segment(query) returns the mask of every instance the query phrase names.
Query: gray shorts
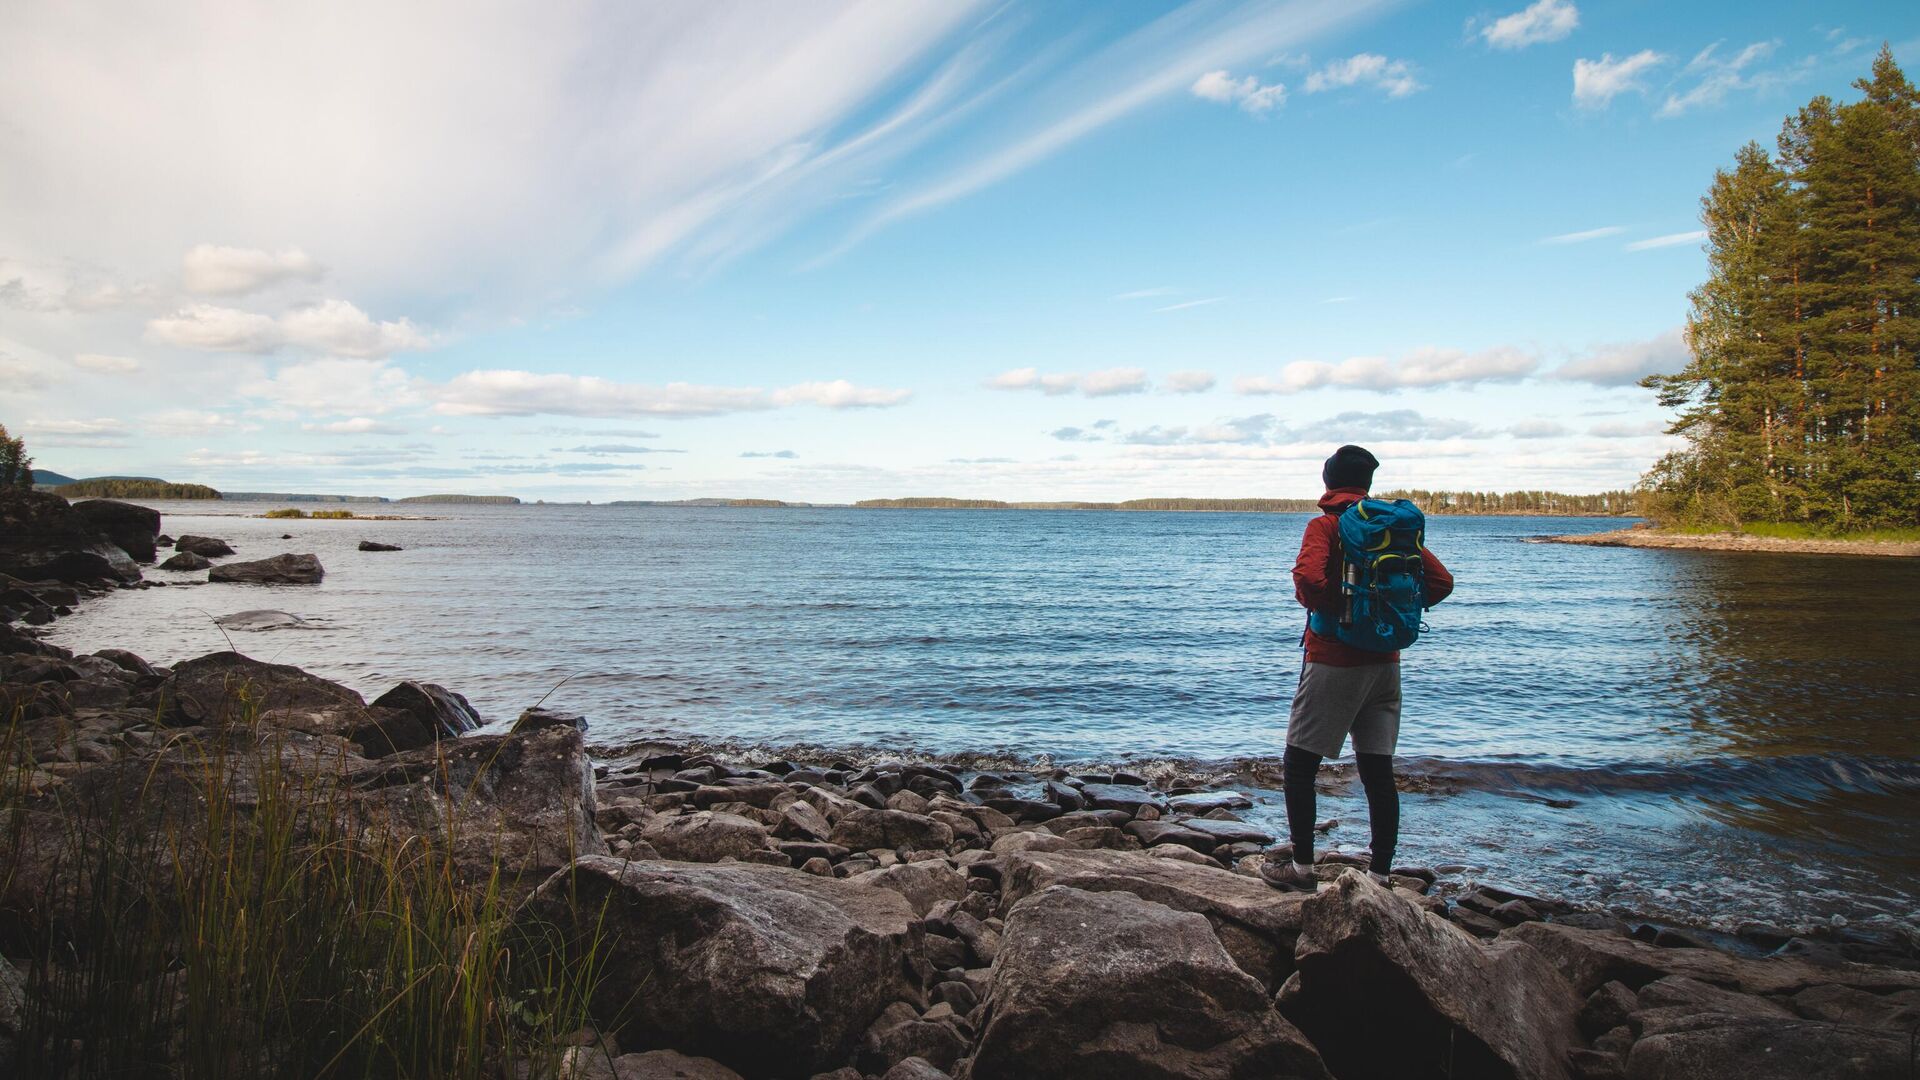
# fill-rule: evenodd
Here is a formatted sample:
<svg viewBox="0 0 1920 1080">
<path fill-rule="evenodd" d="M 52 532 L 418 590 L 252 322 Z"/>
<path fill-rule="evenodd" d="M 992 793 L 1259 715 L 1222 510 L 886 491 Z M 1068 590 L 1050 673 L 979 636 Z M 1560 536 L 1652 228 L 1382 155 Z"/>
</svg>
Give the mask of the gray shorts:
<svg viewBox="0 0 1920 1080">
<path fill-rule="evenodd" d="M 1338 757 L 1350 732 L 1355 753 L 1394 754 L 1397 745 L 1402 701 L 1398 662 L 1349 667 L 1304 662 L 1291 710 L 1286 742 L 1327 758 Z"/>
</svg>

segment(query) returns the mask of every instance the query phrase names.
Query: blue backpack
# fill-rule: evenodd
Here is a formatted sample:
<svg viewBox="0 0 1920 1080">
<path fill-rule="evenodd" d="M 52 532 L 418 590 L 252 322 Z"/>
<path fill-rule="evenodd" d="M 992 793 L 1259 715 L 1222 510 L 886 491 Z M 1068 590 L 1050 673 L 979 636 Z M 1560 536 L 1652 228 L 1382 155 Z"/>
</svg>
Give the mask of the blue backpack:
<svg viewBox="0 0 1920 1080">
<path fill-rule="evenodd" d="M 1367 651 L 1394 652 L 1414 644 L 1425 627 L 1422 618 L 1426 605 L 1423 558 L 1424 515 L 1411 501 L 1363 499 L 1350 505 L 1339 517 L 1337 522 L 1343 577 L 1340 587 L 1341 614 L 1310 613 L 1309 624 L 1314 633 Z"/>
</svg>

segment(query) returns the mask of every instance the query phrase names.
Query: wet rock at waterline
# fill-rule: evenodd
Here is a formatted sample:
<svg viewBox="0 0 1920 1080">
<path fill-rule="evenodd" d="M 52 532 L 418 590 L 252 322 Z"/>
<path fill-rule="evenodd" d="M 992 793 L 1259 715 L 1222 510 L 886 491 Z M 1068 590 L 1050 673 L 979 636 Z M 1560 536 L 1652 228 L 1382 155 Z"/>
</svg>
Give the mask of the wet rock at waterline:
<svg viewBox="0 0 1920 1080">
<path fill-rule="evenodd" d="M 186 534 L 179 537 L 174 541 L 173 548 L 179 552 L 188 552 L 209 558 L 229 556 L 235 553 L 234 549 L 223 539 Z"/>
<path fill-rule="evenodd" d="M 404 550 L 401 546 L 363 540 L 359 542 L 357 550 L 365 552 L 394 552 Z"/>
<path fill-rule="evenodd" d="M 253 584 L 319 584 L 324 576 L 324 571 L 316 555 L 310 554 L 282 554 L 266 559 L 222 564 L 213 568 L 208 576 L 210 582 Z"/>
<path fill-rule="evenodd" d="M 190 551 L 176 553 L 160 563 L 158 569 L 173 571 L 195 571 L 207 569 L 213 565 L 208 558 Z"/>
</svg>

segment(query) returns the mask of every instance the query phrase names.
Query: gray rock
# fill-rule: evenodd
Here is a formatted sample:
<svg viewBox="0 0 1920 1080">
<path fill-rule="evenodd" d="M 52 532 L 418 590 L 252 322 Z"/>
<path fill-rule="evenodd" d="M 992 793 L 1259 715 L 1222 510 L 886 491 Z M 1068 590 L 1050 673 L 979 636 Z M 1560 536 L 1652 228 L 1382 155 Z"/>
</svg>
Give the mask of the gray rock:
<svg viewBox="0 0 1920 1080">
<path fill-rule="evenodd" d="M 1802 1016 L 1811 1019 L 1856 1026 L 1910 1030 L 1920 1023 L 1920 991 L 1912 990 L 1880 995 L 1845 986 L 1824 985 L 1807 988 L 1791 997 L 1792 1008 Z"/>
<path fill-rule="evenodd" d="M 373 706 L 402 711 L 416 718 L 434 739 L 456 737 L 481 727 L 484 722 L 465 697 L 440 685 L 409 680 L 398 684 L 375 700 Z"/>
<path fill-rule="evenodd" d="M 593 1007 L 597 1017 L 626 1016 L 621 1038 L 671 1044 L 683 1052 L 711 1057 L 749 1076 L 806 1076 L 846 1061 L 856 1042 L 887 1004 L 920 993 L 909 962 L 922 934 L 906 901 L 896 894 L 788 869 L 745 864 L 699 865 L 664 862 L 625 863 L 610 857 L 586 857 L 540 886 L 522 915 L 571 934 L 599 927 L 597 954 L 605 977 L 598 986 Z"/>
<path fill-rule="evenodd" d="M 1208 834 L 1167 821 L 1137 820 L 1126 824 L 1124 831 L 1135 836 L 1150 848 L 1168 844 L 1175 844 L 1203 853 L 1210 852 L 1217 844 L 1217 840 Z"/>
<path fill-rule="evenodd" d="M 401 546 L 363 540 L 358 543 L 357 550 L 365 552 L 394 552 L 404 550 Z"/>
<path fill-rule="evenodd" d="M 1237 810 L 1250 808 L 1254 805 L 1251 798 L 1239 792 L 1227 790 L 1200 792 L 1170 797 L 1167 804 L 1172 811 L 1194 814 L 1202 814 L 1215 809 Z"/>
<path fill-rule="evenodd" d="M 523 711 L 516 719 L 511 728 L 516 733 L 552 727 L 572 728 L 583 733 L 588 730 L 588 722 L 584 716 L 534 706 Z"/>
<path fill-rule="evenodd" d="M 931 860 L 897 865 L 860 874 L 847 879 L 853 883 L 891 890 L 905 897 L 917 916 L 925 917 L 932 908 L 943 900 L 957 902 L 964 899 L 968 891 L 967 878 L 944 861 Z"/>
<path fill-rule="evenodd" d="M 364 708 L 365 702 L 357 692 L 293 666 L 267 663 L 231 651 L 214 653 L 177 664 L 160 688 L 158 714 L 164 723 L 221 725 L 245 721 L 252 716 L 277 710 L 312 711 L 345 707 Z"/>
<path fill-rule="evenodd" d="M 1177 910 L 1199 913 L 1208 919 L 1221 943 L 1242 969 L 1275 989 L 1292 970 L 1295 941 L 1301 926 L 1301 907 L 1308 894 L 1277 891 L 1256 878 L 1237 875 L 1211 862 L 1196 865 L 1136 852 L 1067 850 L 1052 852 L 1028 852 L 1008 855 L 1002 873 L 1002 901 L 1009 906 L 1052 885 L 1067 885 L 1087 891 L 1128 893 Z"/>
<path fill-rule="evenodd" d="M 977 1013 L 981 1036 L 963 1077 L 972 1080 L 1163 1078 L 1323 1077 L 1327 1074 L 1312 1046 L 1272 1005 L 1263 986 L 1240 969 L 1224 951 L 1205 918 L 1119 893 L 1094 893 L 1055 885 L 1021 900 L 1008 915 L 1006 937 L 989 992 Z"/>
<path fill-rule="evenodd" d="M 1074 849 L 1076 845 L 1065 838 L 1043 830 L 1006 832 L 993 840 L 989 850 L 996 854 L 1031 851 L 1062 851 Z"/>
<path fill-rule="evenodd" d="M 908 1057 L 892 1067 L 882 1076 L 880 1080 L 951 1080 L 949 1074 L 921 1057 Z"/>
<path fill-rule="evenodd" d="M 741 859 L 753 852 L 767 848 L 768 832 L 764 826 L 734 814 L 715 811 L 697 811 L 680 816 L 657 819 L 646 827 L 641 838 L 653 846 L 664 859 L 687 862 L 712 863 L 728 858 Z"/>
<path fill-rule="evenodd" d="M 208 558 L 222 557 L 234 554 L 234 550 L 225 540 L 188 534 L 181 536 L 174 541 L 174 549 L 179 552 L 188 552 Z"/>
<path fill-rule="evenodd" d="M 1567 1052 L 1578 1040 L 1575 1019 L 1583 1003 L 1544 957 L 1527 945 L 1510 941 L 1488 947 L 1356 871 L 1348 869 L 1301 906 L 1303 921 L 1295 958 L 1301 977 L 1300 992 L 1290 1000 L 1289 1015 L 1309 1034 L 1338 1076 L 1367 1076 L 1435 1073 L 1503 1080 L 1565 1077 Z"/>
<path fill-rule="evenodd" d="M 672 1050 L 656 1050 L 640 1053 L 626 1054 L 611 1060 L 612 1070 L 615 1080 L 742 1080 L 739 1073 L 712 1059 L 691 1057 Z"/>
<path fill-rule="evenodd" d="M 953 831 L 945 824 L 924 816 L 895 810 L 861 808 L 845 815 L 836 822 L 829 841 L 854 850 L 888 849 L 945 850 L 953 841 Z"/>
<path fill-rule="evenodd" d="M 1167 805 L 1164 798 L 1146 788 L 1132 785 L 1114 784 L 1086 784 L 1081 789 L 1081 793 L 1093 808 L 1120 810 L 1136 816 L 1142 807 L 1151 807 L 1159 811 L 1166 811 Z"/>
<path fill-rule="evenodd" d="M 1208 835 L 1218 844 L 1249 843 L 1263 846 L 1272 843 L 1275 838 L 1273 834 L 1258 827 L 1235 821 L 1227 821 L 1195 817 L 1182 820 L 1176 823 L 1181 827 Z"/>
<path fill-rule="evenodd" d="M 158 569 L 172 571 L 196 571 L 208 569 L 212 564 L 208 558 L 192 552 L 180 552 L 171 556 L 159 564 Z"/>
<path fill-rule="evenodd" d="M 318 584 L 324 579 L 324 571 L 316 555 L 287 553 L 264 559 L 222 564 L 212 568 L 209 573 L 210 582 L 271 585 L 280 584 Z"/>
</svg>

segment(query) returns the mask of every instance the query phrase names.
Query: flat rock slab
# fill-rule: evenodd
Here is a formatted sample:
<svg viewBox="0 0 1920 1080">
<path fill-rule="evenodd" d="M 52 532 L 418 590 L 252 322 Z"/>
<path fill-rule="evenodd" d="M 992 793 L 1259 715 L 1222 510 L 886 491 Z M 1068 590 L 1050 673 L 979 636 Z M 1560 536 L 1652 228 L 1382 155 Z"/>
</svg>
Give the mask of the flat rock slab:
<svg viewBox="0 0 1920 1080">
<path fill-rule="evenodd" d="M 807 1076 L 844 1064 L 862 1034 L 888 1004 L 918 994 L 910 963 L 923 934 L 907 901 L 893 892 L 767 865 L 634 862 L 596 855 L 581 859 L 540 886 L 523 910 L 526 916 L 577 934 L 599 929 L 598 955 L 604 976 L 593 1001 L 596 1019 L 625 1015 L 622 1042 L 670 1046 L 686 1053 L 710 1057 L 748 1076 Z"/>
<path fill-rule="evenodd" d="M 255 584 L 318 584 L 324 579 L 324 571 L 316 555 L 288 553 L 265 559 L 223 564 L 213 567 L 209 573 L 209 582 Z"/>
<path fill-rule="evenodd" d="M 1521 942 L 1507 941 L 1485 947 L 1461 930 L 1350 869 L 1302 905 L 1303 924 L 1295 957 L 1300 977 L 1298 992 L 1289 994 L 1286 1012 L 1313 1038 L 1333 1072 L 1342 1077 L 1468 1076 L 1490 1080 L 1557 1080 L 1566 1076 L 1567 1051 L 1578 1041 L 1575 1019 L 1583 1003 L 1545 957 Z"/>
<path fill-rule="evenodd" d="M 1081 787 L 1080 792 L 1089 805 L 1097 809 L 1121 810 L 1136 815 L 1141 808 L 1150 806 L 1159 810 L 1165 810 L 1168 805 L 1165 798 L 1147 788 L 1133 785 L 1089 783 Z"/>
<path fill-rule="evenodd" d="M 1199 865 L 1137 852 L 1074 849 L 1058 851 L 1028 851 L 1007 854 L 1002 876 L 1002 903 L 1009 906 L 1052 885 L 1066 885 L 1091 892 L 1124 892 L 1177 910 L 1199 913 L 1208 919 L 1224 946 L 1242 968 L 1269 986 L 1276 986 L 1291 971 L 1295 940 L 1302 925 L 1301 908 L 1308 894 L 1279 891 L 1254 878 L 1230 872 L 1215 864 Z"/>
<path fill-rule="evenodd" d="M 1273 1006 L 1264 987 L 1232 962 L 1205 918 L 1119 892 L 1098 893 L 1052 885 L 1013 906 L 989 993 L 978 1013 L 980 1036 L 964 1080 L 1025 1080 L 1039 1076 L 1064 1080 L 1114 1080 L 1125 1077 L 1181 1078 L 1324 1077 L 1328 1074 L 1310 1043 Z"/>
</svg>

